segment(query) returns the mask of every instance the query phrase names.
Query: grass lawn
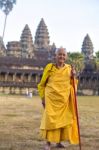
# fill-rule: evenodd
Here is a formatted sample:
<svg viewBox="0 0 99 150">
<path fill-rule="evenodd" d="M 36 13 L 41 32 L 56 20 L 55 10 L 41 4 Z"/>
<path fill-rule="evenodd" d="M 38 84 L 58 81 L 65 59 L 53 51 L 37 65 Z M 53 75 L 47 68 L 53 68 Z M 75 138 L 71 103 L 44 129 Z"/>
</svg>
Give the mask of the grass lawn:
<svg viewBox="0 0 99 150">
<path fill-rule="evenodd" d="M 39 132 L 40 120 L 42 115 L 43 109 L 41 105 L 41 103 L 40 98 L 36 96 L 37 97 L 33 96 L 32 98 L 28 98 L 24 96 L 14 96 L 0 95 L 0 150 L 43 150 L 43 147 L 45 143 L 40 137 Z M 99 97 L 93 97 L 85 96 L 83 97 L 78 97 L 78 104 L 80 121 L 81 135 L 82 146 L 82 150 L 98 150 L 99 148 Z M 66 150 L 79 150 L 78 146 L 71 145 L 67 142 L 63 143 L 66 145 Z M 54 144 L 52 144 L 52 150 L 56 150 Z"/>
</svg>

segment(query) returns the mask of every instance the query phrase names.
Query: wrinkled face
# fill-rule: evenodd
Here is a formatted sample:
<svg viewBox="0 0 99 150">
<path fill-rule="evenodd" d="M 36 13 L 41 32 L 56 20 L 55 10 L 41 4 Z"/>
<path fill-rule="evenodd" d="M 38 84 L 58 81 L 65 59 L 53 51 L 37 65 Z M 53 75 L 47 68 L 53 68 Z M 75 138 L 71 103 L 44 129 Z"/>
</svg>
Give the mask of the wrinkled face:
<svg viewBox="0 0 99 150">
<path fill-rule="evenodd" d="M 64 64 L 67 57 L 67 53 L 66 52 L 64 49 L 59 49 L 56 53 L 55 57 L 56 61 L 56 63 L 63 64 Z"/>
</svg>

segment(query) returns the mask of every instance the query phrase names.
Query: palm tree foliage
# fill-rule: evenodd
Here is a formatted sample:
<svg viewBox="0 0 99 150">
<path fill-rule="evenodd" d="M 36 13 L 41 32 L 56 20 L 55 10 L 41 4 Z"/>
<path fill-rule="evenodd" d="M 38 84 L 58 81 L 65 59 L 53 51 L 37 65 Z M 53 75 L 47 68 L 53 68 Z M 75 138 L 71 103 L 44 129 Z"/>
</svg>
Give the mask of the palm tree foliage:
<svg viewBox="0 0 99 150">
<path fill-rule="evenodd" d="M 68 53 L 68 58 L 67 62 L 72 65 L 76 68 L 77 72 L 80 72 L 84 67 L 84 57 L 82 53 L 76 52 L 71 52 L 73 53 Z"/>
<path fill-rule="evenodd" d="M 97 69 L 99 72 L 99 51 L 98 51 L 94 54 L 96 54 L 96 63 Z"/>
<path fill-rule="evenodd" d="M 13 4 L 16 4 L 16 0 L 0 0 L 0 9 L 2 9 L 6 16 L 7 14 L 8 16 L 9 12 L 13 9 Z"/>
<path fill-rule="evenodd" d="M 11 10 L 12 12 L 13 6 L 15 3 L 16 5 L 16 0 L 0 0 L 0 9 L 4 12 L 5 16 L 5 19 L 3 32 L 2 39 L 4 38 L 4 34 L 5 30 L 7 17 L 10 12 Z"/>
<path fill-rule="evenodd" d="M 98 51 L 94 54 L 96 54 L 96 57 L 99 61 L 99 51 Z"/>
</svg>

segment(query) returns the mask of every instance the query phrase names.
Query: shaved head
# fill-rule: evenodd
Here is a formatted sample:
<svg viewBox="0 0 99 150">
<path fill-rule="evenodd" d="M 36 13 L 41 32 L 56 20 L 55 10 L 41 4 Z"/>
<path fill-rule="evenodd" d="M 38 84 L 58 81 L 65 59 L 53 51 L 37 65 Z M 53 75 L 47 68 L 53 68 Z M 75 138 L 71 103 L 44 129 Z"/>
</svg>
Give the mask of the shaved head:
<svg viewBox="0 0 99 150">
<path fill-rule="evenodd" d="M 55 51 L 56 56 L 60 51 L 66 52 L 65 53 L 67 56 L 67 52 L 65 48 L 61 47 L 59 49 L 58 47 Z"/>
</svg>

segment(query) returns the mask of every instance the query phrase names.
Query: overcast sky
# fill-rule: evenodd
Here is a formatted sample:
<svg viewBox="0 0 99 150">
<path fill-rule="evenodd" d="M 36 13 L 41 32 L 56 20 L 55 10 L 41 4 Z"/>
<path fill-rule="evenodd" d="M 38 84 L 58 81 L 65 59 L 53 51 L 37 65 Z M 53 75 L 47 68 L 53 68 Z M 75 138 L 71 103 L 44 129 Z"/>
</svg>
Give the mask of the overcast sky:
<svg viewBox="0 0 99 150">
<path fill-rule="evenodd" d="M 68 52 L 72 52 L 77 51 L 81 52 L 81 49 L 83 40 L 87 33 L 88 33 L 92 41 L 94 48 L 95 52 L 99 50 L 99 0 L 17 0 L 16 6 L 15 4 L 13 8 L 13 9 L 10 13 L 7 19 L 7 25 L 6 27 L 4 41 L 5 45 L 6 45 L 8 41 L 19 41 L 23 29 L 26 24 L 28 24 L 30 28 L 33 37 L 33 41 L 34 41 L 35 33 L 38 25 L 42 17 L 43 18 L 44 18 L 45 23 L 47 26 L 49 32 L 50 40 L 50 44 L 55 43 L 57 48 L 58 47 L 62 46 L 66 48 Z M 0 9 L 0 35 L 2 36 L 4 20 L 5 15 L 4 14 Z"/>
</svg>

